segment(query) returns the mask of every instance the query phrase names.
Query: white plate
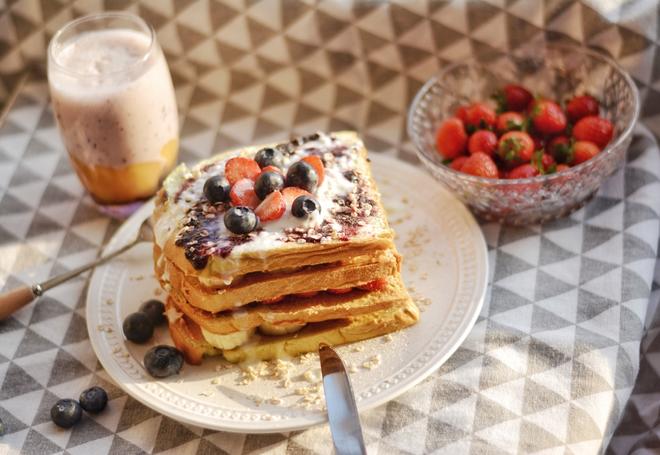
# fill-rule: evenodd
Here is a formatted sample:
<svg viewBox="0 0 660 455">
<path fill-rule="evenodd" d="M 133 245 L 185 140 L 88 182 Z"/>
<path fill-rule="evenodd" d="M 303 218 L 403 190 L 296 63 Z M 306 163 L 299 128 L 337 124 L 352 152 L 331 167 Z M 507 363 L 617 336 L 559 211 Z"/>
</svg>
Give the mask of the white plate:
<svg viewBox="0 0 660 455">
<path fill-rule="evenodd" d="M 338 348 L 345 362 L 354 366 L 351 377 L 359 409 L 363 411 L 387 402 L 417 384 L 438 368 L 457 349 L 472 327 L 481 309 L 487 286 L 487 250 L 481 231 L 472 216 L 463 205 L 422 170 L 395 159 L 374 155 L 372 164 L 392 226 L 397 231 L 397 245 L 404 258 L 403 275 L 411 294 L 420 300 L 421 320 L 417 325 L 396 334 Z M 132 397 L 159 412 L 179 421 L 217 430 L 257 433 L 293 431 L 324 422 L 326 415 L 322 404 L 304 406 L 295 390 L 310 386 L 320 374 L 317 358 L 292 360 L 291 386 L 283 388 L 280 380 L 261 377 L 247 384 L 239 384 L 243 374 L 238 366 L 229 366 L 221 359 L 208 359 L 199 367 L 186 365 L 179 375 L 163 380 L 153 380 L 142 368 L 142 358 L 148 348 L 159 343 L 172 344 L 166 328 L 160 328 L 150 343 L 142 346 L 123 340 L 121 324 L 125 316 L 137 309 L 141 302 L 158 295 L 158 285 L 152 271 L 151 244 L 141 244 L 117 260 L 96 269 L 92 277 L 87 299 L 87 324 L 92 345 L 100 361 L 110 376 Z M 150 202 L 143 207 L 119 229 L 108 245 L 108 252 L 128 242 L 138 229 L 139 220 L 153 208 Z M 363 366 L 376 356 L 380 356 L 380 364 L 370 369 Z"/>
</svg>

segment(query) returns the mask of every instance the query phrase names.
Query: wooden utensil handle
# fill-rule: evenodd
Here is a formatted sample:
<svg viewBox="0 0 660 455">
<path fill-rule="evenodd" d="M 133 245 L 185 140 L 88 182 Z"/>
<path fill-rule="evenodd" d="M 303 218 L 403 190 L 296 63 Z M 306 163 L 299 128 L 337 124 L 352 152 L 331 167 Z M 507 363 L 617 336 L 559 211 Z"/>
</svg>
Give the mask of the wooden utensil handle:
<svg viewBox="0 0 660 455">
<path fill-rule="evenodd" d="M 30 286 L 23 286 L 18 288 L 17 288 L 0 295 L 0 320 L 4 320 L 10 316 L 16 311 L 32 301 L 35 297 Z"/>
</svg>

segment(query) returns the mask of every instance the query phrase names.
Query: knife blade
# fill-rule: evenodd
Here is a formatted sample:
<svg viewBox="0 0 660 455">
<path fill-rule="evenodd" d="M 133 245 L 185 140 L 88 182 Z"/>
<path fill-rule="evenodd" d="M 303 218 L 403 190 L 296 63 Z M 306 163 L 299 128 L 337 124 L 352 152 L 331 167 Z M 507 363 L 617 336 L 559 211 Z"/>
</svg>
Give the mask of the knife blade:
<svg viewBox="0 0 660 455">
<path fill-rule="evenodd" d="M 335 351 L 325 343 L 320 343 L 319 348 L 319 353 L 327 411 L 332 436 L 337 455 L 366 455 L 366 450 L 355 400 L 351 384 L 343 362 Z"/>
</svg>

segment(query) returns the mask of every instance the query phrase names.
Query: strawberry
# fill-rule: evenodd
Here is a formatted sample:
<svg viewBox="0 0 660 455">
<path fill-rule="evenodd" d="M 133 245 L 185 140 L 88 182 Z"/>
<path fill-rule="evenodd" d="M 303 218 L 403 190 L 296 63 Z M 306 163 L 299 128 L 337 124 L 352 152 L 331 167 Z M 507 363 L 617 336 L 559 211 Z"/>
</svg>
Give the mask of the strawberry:
<svg viewBox="0 0 660 455">
<path fill-rule="evenodd" d="M 306 196 L 313 196 L 307 191 L 297 187 L 285 187 L 282 191 L 283 196 L 286 204 L 286 206 L 290 208 L 293 202 L 297 197 L 305 195 Z"/>
<path fill-rule="evenodd" d="M 566 163 L 572 161 L 572 154 L 571 143 L 568 137 L 562 135 L 553 138 L 548 144 L 547 150 L 554 158 L 556 162 L 562 163 Z"/>
<path fill-rule="evenodd" d="M 445 158 L 452 159 L 461 154 L 465 151 L 466 145 L 468 140 L 463 123 L 460 119 L 454 117 L 446 120 L 442 123 L 438 129 L 436 137 L 436 147 L 438 152 Z"/>
<path fill-rule="evenodd" d="M 467 161 L 468 157 L 466 156 L 460 156 L 451 161 L 450 167 L 454 170 L 459 171 L 460 171 L 464 163 Z"/>
<path fill-rule="evenodd" d="M 230 200 L 234 206 L 246 206 L 254 209 L 259 205 L 260 201 L 254 190 L 254 181 L 249 178 L 243 178 L 234 183 L 230 191 Z"/>
<path fill-rule="evenodd" d="M 573 146 L 573 159 L 571 164 L 575 165 L 580 164 L 592 158 L 597 155 L 600 151 L 599 147 L 595 144 L 591 142 L 587 141 L 576 141 Z"/>
<path fill-rule="evenodd" d="M 351 287 L 347 287 L 349 288 L 343 288 L 327 289 L 328 292 L 334 294 L 345 294 L 350 292 L 354 289 Z"/>
<path fill-rule="evenodd" d="M 511 131 L 506 133 L 500 138 L 498 146 L 498 156 L 506 163 L 511 166 L 515 166 L 530 161 L 534 151 L 534 142 L 530 136 L 527 133 L 518 131 Z"/>
<path fill-rule="evenodd" d="M 270 165 L 261 169 L 261 173 L 270 172 L 275 172 L 281 174 L 279 175 L 283 175 L 283 171 L 280 168 Z"/>
<path fill-rule="evenodd" d="M 535 101 L 532 105 L 530 116 L 532 120 L 535 130 L 542 134 L 551 135 L 558 134 L 564 131 L 567 125 L 566 117 L 560 107 L 555 103 L 548 100 L 540 99 Z"/>
<path fill-rule="evenodd" d="M 593 143 L 602 149 L 611 141 L 613 134 L 613 126 L 611 122 L 599 116 L 587 116 L 579 120 L 575 125 L 573 129 L 573 137 L 578 141 L 588 141 Z"/>
<path fill-rule="evenodd" d="M 477 176 L 489 178 L 498 178 L 499 176 L 498 169 L 491 157 L 482 152 L 478 152 L 471 155 L 462 166 L 461 171 L 465 173 Z"/>
<path fill-rule="evenodd" d="M 531 164 L 523 164 L 512 169 L 508 174 L 507 178 L 512 179 L 529 178 L 537 176 L 539 172 L 537 168 Z"/>
<path fill-rule="evenodd" d="M 488 106 L 482 103 L 473 103 L 466 109 L 465 118 L 466 118 L 465 123 L 466 127 L 476 129 L 483 129 L 495 126 L 497 116 L 494 110 Z"/>
<path fill-rule="evenodd" d="M 498 140 L 496 134 L 487 130 L 479 130 L 470 136 L 468 143 L 468 150 L 470 154 L 481 152 L 491 156 L 493 156 L 496 149 Z"/>
<path fill-rule="evenodd" d="M 545 148 L 545 140 L 542 138 L 536 135 L 529 135 L 532 139 L 534 146 L 534 150 L 546 149 Z"/>
<path fill-rule="evenodd" d="M 305 292 L 293 294 L 297 297 L 304 298 L 308 298 L 316 296 L 318 293 L 318 291 L 308 291 L 310 292 Z"/>
<path fill-rule="evenodd" d="M 583 117 L 596 115 L 597 116 L 599 112 L 599 103 L 595 98 L 589 95 L 574 96 L 566 106 L 566 112 L 570 121 L 574 123 Z"/>
<path fill-rule="evenodd" d="M 314 155 L 310 155 L 301 159 L 306 162 L 312 166 L 316 172 L 318 177 L 318 187 L 323 183 L 325 173 L 324 170 L 324 166 L 322 161 L 319 156 Z"/>
<path fill-rule="evenodd" d="M 531 161 L 532 166 L 536 168 L 540 174 L 544 175 L 545 174 L 552 173 L 555 171 L 556 165 L 554 158 L 549 154 L 546 153 L 542 150 L 537 150 L 534 154 Z"/>
<path fill-rule="evenodd" d="M 261 169 L 258 164 L 254 160 L 242 157 L 237 157 L 227 160 L 225 167 L 225 175 L 230 185 L 233 185 L 240 180 L 246 178 L 250 179 L 254 181 L 261 172 Z"/>
<path fill-rule="evenodd" d="M 285 296 L 281 295 L 279 296 L 264 300 L 261 301 L 262 304 L 273 304 L 281 301 L 285 298 L 283 297 Z"/>
<path fill-rule="evenodd" d="M 364 285 L 360 286 L 359 285 L 359 289 L 369 291 L 381 291 L 386 288 L 387 284 L 387 279 L 385 278 L 379 278 L 377 279 L 369 282 Z"/>
<path fill-rule="evenodd" d="M 496 129 L 498 133 L 502 134 L 506 132 L 514 130 L 523 131 L 526 129 L 525 120 L 524 116 L 517 112 L 508 111 L 501 114 L 497 117 Z"/>
<path fill-rule="evenodd" d="M 558 164 L 556 167 L 556 172 L 561 172 L 569 169 L 571 167 L 565 164 Z"/>
<path fill-rule="evenodd" d="M 522 86 L 511 84 L 503 86 L 503 89 L 495 93 L 493 97 L 498 104 L 498 107 L 501 112 L 508 111 L 524 111 L 529 105 L 533 98 L 532 94 Z"/>
<path fill-rule="evenodd" d="M 455 112 L 455 117 L 459 118 L 464 124 L 466 123 L 467 119 L 467 112 L 468 106 L 466 106 L 462 105 L 457 108 Z"/>
<path fill-rule="evenodd" d="M 280 191 L 273 191 L 255 208 L 255 213 L 259 218 L 261 222 L 265 222 L 280 219 L 286 210 L 286 205 L 284 197 Z"/>
</svg>

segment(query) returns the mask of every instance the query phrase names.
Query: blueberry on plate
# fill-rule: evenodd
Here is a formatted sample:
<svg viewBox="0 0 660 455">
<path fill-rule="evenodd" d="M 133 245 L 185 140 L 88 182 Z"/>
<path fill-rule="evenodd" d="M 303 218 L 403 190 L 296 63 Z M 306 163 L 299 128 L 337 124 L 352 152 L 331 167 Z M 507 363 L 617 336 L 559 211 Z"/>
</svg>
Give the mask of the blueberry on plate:
<svg viewBox="0 0 660 455">
<path fill-rule="evenodd" d="M 261 168 L 268 166 L 274 166 L 281 169 L 283 165 L 283 158 L 282 154 L 279 150 L 272 148 L 264 148 L 257 152 L 254 159 Z"/>
<path fill-rule="evenodd" d="M 82 408 L 78 402 L 72 399 L 61 399 L 55 403 L 55 404 L 51 409 L 50 413 L 52 421 L 57 425 L 63 428 L 70 428 L 81 420 L 82 416 Z"/>
<path fill-rule="evenodd" d="M 81 407 L 86 411 L 92 413 L 98 413 L 105 409 L 108 401 L 108 397 L 106 392 L 102 387 L 95 386 L 85 390 L 80 394 L 79 401 Z"/>
<path fill-rule="evenodd" d="M 122 327 L 125 337 L 129 340 L 136 343 L 144 343 L 152 337 L 154 329 L 154 325 L 150 317 L 146 314 L 142 312 L 137 312 L 130 314 L 124 319 Z"/>
<path fill-rule="evenodd" d="M 312 193 L 316 190 L 318 182 L 318 176 L 314 168 L 308 163 L 304 161 L 298 161 L 289 167 L 286 177 L 286 187 L 298 187 Z"/>
<path fill-rule="evenodd" d="M 155 378 L 164 378 L 179 373 L 183 364 L 183 354 L 177 349 L 171 346 L 163 345 L 159 345 L 152 348 L 145 354 L 144 361 L 144 365 L 148 373 Z"/>
<path fill-rule="evenodd" d="M 229 185 L 225 184 L 221 176 L 216 175 L 209 178 L 205 182 L 203 190 L 204 194 L 209 202 L 213 203 L 224 202 L 229 200 L 229 196 L 230 190 Z"/>
<path fill-rule="evenodd" d="M 266 198 L 266 196 L 274 191 L 280 191 L 284 186 L 284 179 L 282 175 L 276 172 L 268 171 L 259 175 L 255 183 L 254 190 L 258 197 L 262 200 Z"/>
<path fill-rule="evenodd" d="M 253 210 L 248 207 L 242 206 L 237 206 L 229 209 L 224 216 L 224 224 L 229 231 L 235 234 L 246 234 L 255 230 L 258 224 L 258 219 Z"/>
<path fill-rule="evenodd" d="M 306 218 L 315 211 L 320 211 L 321 207 L 319 202 L 315 199 L 305 195 L 297 197 L 292 204 L 291 211 L 292 215 L 299 218 Z"/>
<path fill-rule="evenodd" d="M 160 325 L 166 322 L 165 312 L 165 308 L 164 303 L 160 301 L 155 299 L 150 299 L 142 304 L 139 309 L 139 311 L 146 314 L 152 322 L 154 326 Z"/>
</svg>

